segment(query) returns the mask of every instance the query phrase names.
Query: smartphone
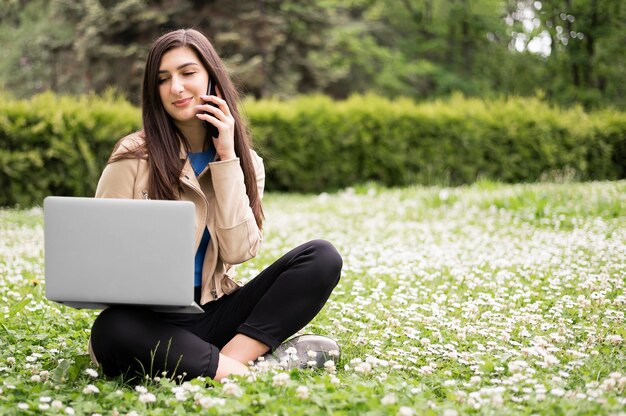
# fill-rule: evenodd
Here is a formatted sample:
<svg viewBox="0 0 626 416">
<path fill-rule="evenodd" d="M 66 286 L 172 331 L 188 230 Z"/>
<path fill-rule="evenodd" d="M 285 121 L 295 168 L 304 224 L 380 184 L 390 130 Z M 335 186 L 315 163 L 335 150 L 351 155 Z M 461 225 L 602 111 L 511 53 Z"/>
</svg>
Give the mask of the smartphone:
<svg viewBox="0 0 626 416">
<path fill-rule="evenodd" d="M 214 126 L 214 125 L 207 121 L 203 121 L 203 125 L 207 130 L 213 138 L 218 138 L 219 134 L 218 128 Z M 215 84 L 215 83 L 210 75 L 209 78 L 207 91 L 207 95 L 216 95 Z M 217 108 L 217 105 L 212 103 L 209 104 Z"/>
</svg>

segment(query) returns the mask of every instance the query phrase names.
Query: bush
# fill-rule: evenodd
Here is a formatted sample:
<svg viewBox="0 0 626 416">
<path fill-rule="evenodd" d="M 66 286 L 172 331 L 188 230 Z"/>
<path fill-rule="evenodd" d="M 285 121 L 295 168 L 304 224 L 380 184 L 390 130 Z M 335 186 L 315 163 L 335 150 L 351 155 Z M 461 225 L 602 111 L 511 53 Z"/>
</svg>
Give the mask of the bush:
<svg viewBox="0 0 626 416">
<path fill-rule="evenodd" d="M 244 106 L 249 118 L 256 147 L 265 160 L 268 190 L 307 192 L 331 191 L 364 182 L 374 181 L 386 186 L 401 186 L 415 183 L 457 185 L 488 179 L 509 182 L 527 182 L 567 176 L 581 181 L 626 178 L 626 114 L 610 110 L 587 114 L 579 107 L 566 110 L 552 107 L 538 99 L 516 98 L 486 101 L 455 96 L 445 101 L 417 104 L 407 99 L 390 100 L 367 94 L 337 102 L 323 96 L 308 96 L 285 102 L 270 100 L 245 100 Z M 93 195 L 99 175 L 116 141 L 125 135 L 140 128 L 140 111 L 112 93 L 102 96 L 60 97 L 47 93 L 25 100 L 15 100 L 3 96 L 0 104 L 0 206 L 38 206 L 46 195 Z"/>
<path fill-rule="evenodd" d="M 0 103 L 0 193 L 0 206 L 24 206 L 41 205 L 43 198 L 48 195 L 84 196 L 93 194 L 101 171 L 117 139 L 140 127 L 140 112 L 129 103 L 109 93 L 104 96 L 58 97 L 49 92 L 26 100 L 12 100 L 2 96 Z"/>
<path fill-rule="evenodd" d="M 539 99 L 515 98 L 488 101 L 454 96 L 448 100 L 420 104 L 404 99 L 392 101 L 372 95 L 350 97 L 347 101 L 335 102 L 325 97 L 304 97 L 288 102 L 266 101 L 247 101 L 245 105 L 251 121 L 255 140 L 266 163 L 268 188 L 286 191 L 316 192 L 346 187 L 358 182 L 375 181 L 388 186 L 400 186 L 414 183 L 456 185 L 470 183 L 482 178 L 510 182 L 529 182 L 572 173 L 578 181 L 626 178 L 626 114 L 613 111 L 588 114 L 578 107 L 568 110 L 555 109 Z"/>
</svg>

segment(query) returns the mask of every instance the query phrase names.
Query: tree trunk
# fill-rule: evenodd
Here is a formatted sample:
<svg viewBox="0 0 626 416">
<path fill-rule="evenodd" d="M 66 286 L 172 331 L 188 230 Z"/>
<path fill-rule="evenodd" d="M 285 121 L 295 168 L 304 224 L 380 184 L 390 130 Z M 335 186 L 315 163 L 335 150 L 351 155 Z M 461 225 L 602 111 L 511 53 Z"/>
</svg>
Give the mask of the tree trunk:
<svg viewBox="0 0 626 416">
<path fill-rule="evenodd" d="M 593 77 L 593 60 L 595 52 L 595 32 L 598 25 L 598 19 L 597 0 L 591 0 L 591 24 L 586 37 L 586 47 L 587 57 L 586 61 L 588 64 L 588 70 L 585 75 L 585 84 L 590 87 L 596 87 L 601 90 L 600 83 L 596 82 L 594 86 Z"/>
</svg>

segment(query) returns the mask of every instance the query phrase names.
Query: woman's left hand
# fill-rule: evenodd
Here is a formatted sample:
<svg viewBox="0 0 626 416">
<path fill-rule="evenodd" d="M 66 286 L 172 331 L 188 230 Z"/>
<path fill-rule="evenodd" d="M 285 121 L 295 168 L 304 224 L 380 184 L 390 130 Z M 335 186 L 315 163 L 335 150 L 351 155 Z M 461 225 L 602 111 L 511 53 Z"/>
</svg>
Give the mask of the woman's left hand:
<svg viewBox="0 0 626 416">
<path fill-rule="evenodd" d="M 220 160 L 227 160 L 234 159 L 236 155 L 234 148 L 234 141 L 235 121 L 225 100 L 215 95 L 202 95 L 201 97 L 205 102 L 217 105 L 203 104 L 195 107 L 202 112 L 195 115 L 200 119 L 208 122 L 215 126 L 218 130 L 219 134 L 217 138 L 212 138 L 218 156 Z"/>
</svg>

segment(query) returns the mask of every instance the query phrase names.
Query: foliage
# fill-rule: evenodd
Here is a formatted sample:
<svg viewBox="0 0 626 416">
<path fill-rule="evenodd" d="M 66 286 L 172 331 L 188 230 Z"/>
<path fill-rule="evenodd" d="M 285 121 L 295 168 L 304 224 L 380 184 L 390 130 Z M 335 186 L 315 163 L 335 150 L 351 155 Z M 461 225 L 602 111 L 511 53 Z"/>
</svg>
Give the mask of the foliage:
<svg viewBox="0 0 626 416">
<path fill-rule="evenodd" d="M 610 102 L 623 107 L 626 88 L 623 81 L 626 67 L 624 44 L 626 37 L 626 8 L 622 3 L 611 0 L 544 0 L 537 2 L 530 0 L 509 1 L 509 13 L 507 21 L 511 28 L 514 42 L 518 41 L 518 46 L 525 45 L 525 50 L 540 39 L 547 41 L 549 54 L 542 54 L 545 61 L 545 72 L 543 76 L 548 95 L 564 103 L 578 102 L 588 107 L 596 105 L 601 102 Z"/>
<path fill-rule="evenodd" d="M 486 178 L 510 182 L 529 182 L 570 171 L 579 180 L 622 178 L 624 163 L 621 157 L 626 136 L 626 118 L 619 112 L 584 113 L 580 108 L 565 111 L 551 107 L 538 99 L 480 100 L 456 96 L 448 100 L 419 105 L 405 98 L 392 101 L 372 95 L 364 95 L 337 102 L 323 97 L 303 97 L 286 103 L 275 101 L 247 101 L 246 108 L 252 123 L 255 139 L 265 160 L 269 189 L 310 192 L 342 188 L 359 182 L 376 181 L 388 186 L 395 186 L 415 183 L 459 185 Z"/>
<path fill-rule="evenodd" d="M 166 3 L 137 0 L 5 0 L 0 11 L 0 84 L 22 98 L 46 90 L 66 93 L 100 92 L 114 86 L 133 102 L 138 104 L 143 65 L 150 43 L 167 29 L 195 27 L 206 33 L 212 40 L 245 94 L 259 98 L 289 98 L 301 94 L 322 93 L 336 98 L 345 98 L 356 93 L 374 93 L 389 98 L 407 96 L 419 100 L 448 96 L 452 91 L 483 98 L 514 95 L 532 96 L 541 90 L 551 102 L 566 105 L 580 103 L 587 109 L 610 106 L 624 109 L 625 38 L 626 6 L 615 0 L 292 0 L 219 1 L 175 0 Z"/>
<path fill-rule="evenodd" d="M 624 317 L 626 270 L 626 182 L 508 185 L 483 180 L 466 188 L 415 187 L 387 189 L 371 184 L 317 196 L 266 194 L 265 238 L 258 257 L 238 267 L 238 279 L 249 280 L 288 250 L 305 241 L 321 237 L 330 240 L 344 257 L 343 276 L 323 310 L 303 331 L 334 336 L 342 347 L 342 360 L 337 368 L 286 371 L 255 366 L 251 379 L 234 377 L 223 384 L 200 378 L 181 384 L 167 377 L 141 380 L 135 385 L 102 376 L 102 370 L 89 362 L 85 346 L 97 311 L 72 309 L 45 299 L 42 210 L 0 210 L 0 391 L 0 414 L 108 414 L 309 415 L 330 414 L 441 415 L 620 414 L 626 405 L 626 335 Z"/>
<path fill-rule="evenodd" d="M 0 101 L 0 187 L 3 191 L 0 195 L 0 206 L 14 205 L 29 206 L 42 203 L 43 198 L 48 195 L 92 195 L 101 172 L 116 140 L 126 134 L 138 129 L 140 124 L 140 115 L 138 110 L 127 102 L 111 93 L 98 97 L 94 95 L 57 97 L 51 93 L 45 93 L 28 100 L 13 100 L 6 97 Z"/>
<path fill-rule="evenodd" d="M 338 189 L 372 180 L 391 187 L 417 183 L 460 185 L 486 178 L 508 182 L 525 182 L 567 176 L 581 180 L 626 178 L 626 115 L 613 109 L 588 114 L 579 108 L 564 110 L 552 107 L 538 99 L 479 100 L 455 96 L 451 99 L 419 104 L 407 99 L 388 100 L 374 95 L 362 95 L 341 102 L 320 96 L 301 97 L 292 101 L 263 100 L 247 100 L 244 104 L 258 150 L 265 160 L 268 190 L 318 192 Z M 0 206 L 28 206 L 40 204 L 45 195 L 91 195 L 116 140 L 140 128 L 140 111 L 112 92 L 103 96 L 59 97 L 46 93 L 27 100 L 2 99 L 0 106 Z"/>
<path fill-rule="evenodd" d="M 314 90 L 316 86 L 308 51 L 323 47 L 322 34 L 328 20 L 321 6 L 302 0 L 262 0 L 254 2 L 214 2 L 186 0 L 169 1 L 166 6 L 158 2 L 148 2 L 140 0 L 97 1 L 91 0 L 20 1 L 14 0 L 0 14 L 0 41 L 6 49 L 7 59 L 0 64 L 0 81 L 15 94 L 26 97 L 48 89 L 65 93 L 101 92 L 114 86 L 134 103 L 139 102 L 142 72 L 150 43 L 167 30 L 188 27 L 198 28 L 208 35 L 224 57 L 233 77 L 241 81 L 247 93 L 260 97 L 270 94 L 278 96 Z M 30 83 L 17 82 L 26 76 Z"/>
</svg>

